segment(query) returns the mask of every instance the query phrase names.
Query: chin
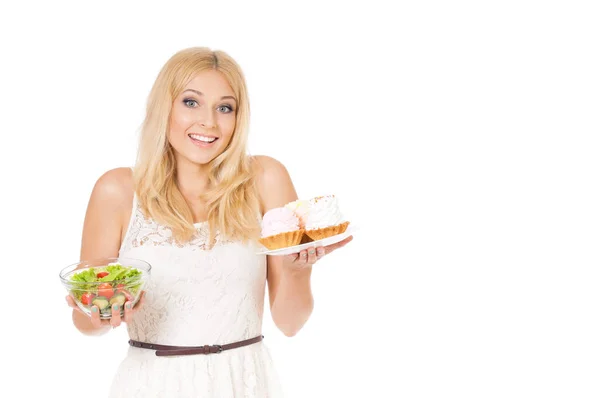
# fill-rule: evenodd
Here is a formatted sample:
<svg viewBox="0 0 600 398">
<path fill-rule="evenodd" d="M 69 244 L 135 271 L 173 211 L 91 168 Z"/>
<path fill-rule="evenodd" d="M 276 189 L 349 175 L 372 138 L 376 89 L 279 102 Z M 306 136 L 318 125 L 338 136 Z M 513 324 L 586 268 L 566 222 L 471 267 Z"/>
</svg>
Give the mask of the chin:
<svg viewBox="0 0 600 398">
<path fill-rule="evenodd" d="M 216 157 L 217 156 L 211 157 L 187 156 L 189 157 L 186 157 L 188 161 L 197 165 L 207 165 L 211 163 Z"/>
<path fill-rule="evenodd" d="M 215 158 L 219 156 L 223 151 L 216 151 L 213 153 L 190 153 L 183 155 L 187 160 L 195 164 L 200 165 L 207 165 L 212 162 Z"/>
</svg>

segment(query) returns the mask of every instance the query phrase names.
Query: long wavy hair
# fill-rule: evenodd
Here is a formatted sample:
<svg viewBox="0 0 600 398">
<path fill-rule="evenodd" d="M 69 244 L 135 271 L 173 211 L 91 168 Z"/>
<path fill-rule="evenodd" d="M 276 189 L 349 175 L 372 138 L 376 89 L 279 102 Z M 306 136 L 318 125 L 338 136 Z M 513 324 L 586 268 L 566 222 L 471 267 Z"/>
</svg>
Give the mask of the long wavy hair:
<svg viewBox="0 0 600 398">
<path fill-rule="evenodd" d="M 192 212 L 177 185 L 177 172 L 174 151 L 168 140 L 171 113 L 173 101 L 199 72 L 212 69 L 222 73 L 234 92 L 237 101 L 236 122 L 232 138 L 226 149 L 210 163 L 208 190 L 201 198 L 207 205 L 211 243 L 215 239 L 217 231 L 226 238 L 245 241 L 258 238 L 260 234 L 260 208 L 251 159 L 247 154 L 247 142 L 250 110 L 245 78 L 240 67 L 227 53 L 202 47 L 193 47 L 178 52 L 169 59 L 160 71 L 148 97 L 146 115 L 141 130 L 139 149 L 133 175 L 136 195 L 145 215 L 170 228 L 176 241 L 185 242 L 193 238 L 196 232 Z"/>
</svg>

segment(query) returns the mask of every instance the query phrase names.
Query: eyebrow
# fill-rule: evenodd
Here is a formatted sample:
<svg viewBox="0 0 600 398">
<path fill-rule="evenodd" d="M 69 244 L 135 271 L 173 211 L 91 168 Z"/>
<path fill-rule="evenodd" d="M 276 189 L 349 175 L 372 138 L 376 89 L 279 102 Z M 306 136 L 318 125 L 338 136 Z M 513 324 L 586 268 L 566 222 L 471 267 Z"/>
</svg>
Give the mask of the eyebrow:
<svg viewBox="0 0 600 398">
<path fill-rule="evenodd" d="M 195 93 L 200 96 L 201 96 L 205 95 L 201 92 L 197 90 L 191 89 L 187 89 L 183 91 L 185 92 L 190 91 Z M 222 99 L 221 100 L 227 99 L 231 99 L 237 102 L 235 98 L 236 97 L 230 96 L 224 96 L 220 98 Z"/>
</svg>

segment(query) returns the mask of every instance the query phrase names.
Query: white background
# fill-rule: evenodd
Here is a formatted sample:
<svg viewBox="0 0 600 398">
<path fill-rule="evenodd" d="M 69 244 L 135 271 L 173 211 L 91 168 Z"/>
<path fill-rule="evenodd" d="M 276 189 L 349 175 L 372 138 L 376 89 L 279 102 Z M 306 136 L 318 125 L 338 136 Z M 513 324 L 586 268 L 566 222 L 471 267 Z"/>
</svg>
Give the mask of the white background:
<svg viewBox="0 0 600 398">
<path fill-rule="evenodd" d="M 2 327 L 2 359 L 10 373 L 4 373 L 2 385 L 15 397 L 58 393 L 62 397 L 105 397 L 114 371 L 128 348 L 124 327 L 98 338 L 81 336 L 72 326 L 57 271 L 78 259 L 82 221 L 93 184 L 105 170 L 133 164 L 146 97 L 160 68 L 175 51 L 194 45 L 228 51 L 246 72 L 252 107 L 250 152 L 274 156 L 286 165 L 302 198 L 335 192 L 349 218 L 361 228 L 351 244 L 316 265 L 313 282 L 316 305 L 312 318 L 298 335 L 288 339 L 275 329 L 267 310 L 264 333 L 288 397 L 599 397 L 600 347 L 598 244 L 600 236 L 599 141 L 600 72 L 598 13 L 589 1 L 415 2 L 396 4 L 394 9 L 382 2 L 343 3 L 279 2 L 197 2 L 155 6 L 140 2 L 39 2 L 0 6 L 1 190 L 3 267 L 5 282 Z"/>
</svg>

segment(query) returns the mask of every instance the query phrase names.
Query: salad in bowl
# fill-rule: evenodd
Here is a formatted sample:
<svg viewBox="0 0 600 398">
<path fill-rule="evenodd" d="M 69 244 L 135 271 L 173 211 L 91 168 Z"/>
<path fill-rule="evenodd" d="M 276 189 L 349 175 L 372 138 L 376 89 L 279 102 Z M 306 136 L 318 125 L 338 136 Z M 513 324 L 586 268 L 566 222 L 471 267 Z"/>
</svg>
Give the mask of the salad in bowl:
<svg viewBox="0 0 600 398">
<path fill-rule="evenodd" d="M 139 299 L 142 291 L 150 275 L 151 269 L 150 264 L 142 260 L 127 258 L 102 258 L 96 260 L 82 261 L 63 268 L 60 273 L 60 280 L 80 309 L 90 316 L 92 306 L 98 307 L 100 319 L 110 319 L 112 315 L 112 308 L 115 304 L 119 305 L 121 315 L 123 315 L 125 302 L 131 302 L 134 306 Z"/>
</svg>

